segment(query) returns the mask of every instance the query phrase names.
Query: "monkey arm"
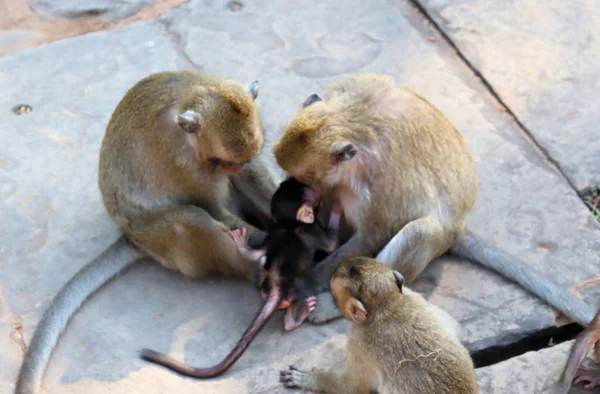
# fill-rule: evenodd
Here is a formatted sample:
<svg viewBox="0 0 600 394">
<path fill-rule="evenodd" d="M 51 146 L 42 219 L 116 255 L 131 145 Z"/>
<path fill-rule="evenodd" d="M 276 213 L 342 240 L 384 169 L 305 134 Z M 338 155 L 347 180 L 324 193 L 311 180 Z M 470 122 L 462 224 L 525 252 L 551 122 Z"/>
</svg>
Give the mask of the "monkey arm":
<svg viewBox="0 0 600 394">
<path fill-rule="evenodd" d="M 341 263 L 350 258 L 360 256 L 371 256 L 376 250 L 371 246 L 374 239 L 368 239 L 361 234 L 357 232 L 343 245 L 334 251 L 322 261 L 317 264 L 312 270 L 312 276 L 316 284 L 316 290 L 321 291 L 327 289 L 329 286 L 329 280 L 333 273 Z"/>
<path fill-rule="evenodd" d="M 238 174 L 230 178 L 235 188 L 238 190 L 254 204 L 258 212 L 263 216 L 263 220 L 270 221 L 270 201 L 277 188 L 277 187 L 263 159 L 257 155 L 249 162 L 245 165 L 243 170 Z"/>
<path fill-rule="evenodd" d="M 335 198 L 331 209 L 326 235 L 323 239 L 323 242 L 320 248 L 330 253 L 333 252 L 338 245 L 339 232 L 341 215 L 341 204 L 339 199 Z"/>
<path fill-rule="evenodd" d="M 253 249 L 261 247 L 259 245 L 265 240 L 266 233 L 251 225 L 233 213 L 221 206 L 214 206 L 209 211 L 212 217 L 216 220 L 222 223 L 231 230 L 246 228 L 249 235 L 248 246 Z"/>
<path fill-rule="evenodd" d="M 356 391 L 347 383 L 349 379 L 343 375 L 335 374 L 320 370 L 312 372 L 304 371 L 300 370 L 293 366 L 290 366 L 289 370 L 284 371 L 280 371 L 280 380 L 286 388 L 298 388 L 309 391 L 330 394 L 346 394 L 357 393 L 360 391 Z"/>
</svg>

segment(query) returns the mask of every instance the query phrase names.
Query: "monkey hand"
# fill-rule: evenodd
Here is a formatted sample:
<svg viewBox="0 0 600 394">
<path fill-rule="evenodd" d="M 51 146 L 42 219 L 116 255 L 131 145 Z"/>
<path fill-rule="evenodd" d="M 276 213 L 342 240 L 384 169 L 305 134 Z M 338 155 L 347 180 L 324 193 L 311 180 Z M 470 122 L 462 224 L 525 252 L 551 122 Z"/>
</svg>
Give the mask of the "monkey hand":
<svg viewBox="0 0 600 394">
<path fill-rule="evenodd" d="M 229 234 L 240 251 L 245 252 L 247 249 L 247 229 L 244 227 L 240 228 L 242 229 L 238 229 L 232 230 L 228 232 Z"/>
<path fill-rule="evenodd" d="M 343 317 L 342 312 L 338 308 L 331 293 L 329 292 L 324 292 L 317 295 L 316 308 L 308 315 L 307 320 L 312 324 L 318 325 L 326 323 Z"/>
<path fill-rule="evenodd" d="M 293 366 L 289 366 L 289 370 L 280 371 L 280 382 L 287 388 L 298 388 L 303 390 L 316 392 L 320 392 L 317 386 L 317 378 L 314 373 L 302 371 Z"/>
<path fill-rule="evenodd" d="M 573 380 L 573 386 L 583 382 L 584 384 L 583 386 L 584 390 L 588 391 L 592 390 L 597 387 L 600 387 L 600 370 L 590 370 L 585 368 L 581 368 L 576 371 L 574 382 Z"/>
</svg>

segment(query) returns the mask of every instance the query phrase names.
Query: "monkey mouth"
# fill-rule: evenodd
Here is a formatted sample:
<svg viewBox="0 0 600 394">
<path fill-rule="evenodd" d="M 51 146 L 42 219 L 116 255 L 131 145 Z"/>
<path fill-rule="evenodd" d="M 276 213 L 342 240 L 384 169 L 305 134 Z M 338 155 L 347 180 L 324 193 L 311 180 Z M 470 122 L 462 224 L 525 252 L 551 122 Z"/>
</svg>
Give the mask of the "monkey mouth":
<svg viewBox="0 0 600 394">
<path fill-rule="evenodd" d="M 207 161 L 217 169 L 219 169 L 225 173 L 233 175 L 238 173 L 242 170 L 246 163 L 246 162 L 237 163 L 235 162 L 227 161 L 217 158 L 211 158 Z"/>
</svg>

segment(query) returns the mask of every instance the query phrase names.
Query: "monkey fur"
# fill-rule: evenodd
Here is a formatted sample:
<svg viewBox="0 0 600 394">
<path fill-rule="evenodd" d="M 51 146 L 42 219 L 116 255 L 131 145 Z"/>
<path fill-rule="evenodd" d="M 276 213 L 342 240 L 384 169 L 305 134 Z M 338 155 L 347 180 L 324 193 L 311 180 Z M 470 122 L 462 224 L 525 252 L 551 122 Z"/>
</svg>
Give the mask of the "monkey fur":
<svg viewBox="0 0 600 394">
<path fill-rule="evenodd" d="M 493 270 L 520 285 L 581 325 L 588 325 L 595 313 L 593 309 L 520 261 L 500 251 L 490 248 L 466 229 L 467 219 L 475 205 L 477 186 L 475 166 L 464 138 L 441 112 L 424 98 L 398 85 L 389 76 L 365 73 L 343 77 L 332 85 L 322 97 L 315 93 L 307 98 L 274 147 L 274 154 L 279 165 L 290 175 L 324 195 L 332 191 L 339 197 L 346 222 L 354 232 L 351 237 L 342 239 L 343 245 L 314 267 L 313 274 L 319 291 L 326 289 L 332 274 L 340 263 L 351 257 L 362 256 L 373 257 L 400 272 L 410 284 L 433 259 L 448 251 Z M 315 324 L 342 317 L 329 293 L 320 293 L 315 310 L 308 319 Z"/>
<path fill-rule="evenodd" d="M 177 271 L 188 277 L 197 278 L 212 274 L 234 275 L 252 279 L 253 263 L 244 258 L 229 235 L 230 230 L 242 227 L 249 228 L 251 240 L 259 242 L 265 233 L 239 217 L 246 212 L 253 212 L 258 226 L 270 220 L 269 201 L 276 187 L 259 155 L 263 142 L 263 128 L 255 102 L 260 84 L 256 80 L 246 87 L 235 81 L 192 71 L 177 71 L 152 74 L 142 79 L 129 89 L 112 114 L 101 147 L 99 165 L 99 184 L 104 204 L 110 216 L 125 233 L 122 237 L 72 278 L 58 294 L 40 320 L 22 364 L 16 387 L 16 394 L 33 394 L 39 392 L 43 376 L 53 350 L 68 322 L 84 301 L 104 284 L 142 258 L 151 257 L 169 269 Z"/>
<path fill-rule="evenodd" d="M 216 377 L 226 372 L 241 356 L 272 315 L 280 301 L 287 301 L 284 325 L 286 331 L 290 331 L 299 326 L 314 308 L 316 298 L 311 294 L 312 287 L 310 283 L 309 270 L 313 266 L 315 253 L 318 248 L 331 252 L 336 247 L 337 229 L 339 225 L 339 211 L 333 210 L 327 231 L 314 220 L 314 211 L 319 203 L 319 196 L 309 188 L 291 177 L 282 182 L 271 200 L 272 223 L 264 242 L 252 249 L 248 248 L 245 241 L 246 229 L 232 230 L 231 235 L 243 254 L 247 255 L 249 260 L 261 260 L 261 277 L 257 281 L 257 285 L 266 296 L 264 304 L 232 351 L 216 366 L 205 368 L 197 368 L 189 366 L 170 357 L 145 348 L 139 353 L 143 359 L 163 366 L 179 374 L 190 377 L 204 379 Z"/>
<path fill-rule="evenodd" d="M 375 392 L 379 394 L 405 393 L 422 394 L 438 393 L 461 394 L 477 393 L 478 389 L 474 367 L 468 351 L 460 342 L 460 326 L 450 315 L 426 301 L 422 296 L 404 287 L 404 278 L 400 273 L 389 268 L 374 259 L 361 257 L 350 259 L 341 265 L 331 278 L 331 290 L 337 306 L 351 323 L 348 333 L 346 372 L 340 375 L 323 371 L 305 372 L 291 366 L 289 370 L 280 372 L 280 381 L 287 387 L 331 394 L 362 393 Z"/>
</svg>

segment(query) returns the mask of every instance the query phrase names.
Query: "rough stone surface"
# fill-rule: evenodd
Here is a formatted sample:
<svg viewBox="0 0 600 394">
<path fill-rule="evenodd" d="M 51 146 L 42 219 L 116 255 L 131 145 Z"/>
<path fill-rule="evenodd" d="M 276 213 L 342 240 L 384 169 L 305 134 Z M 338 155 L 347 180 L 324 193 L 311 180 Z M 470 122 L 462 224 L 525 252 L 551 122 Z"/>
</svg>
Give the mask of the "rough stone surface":
<svg viewBox="0 0 600 394">
<path fill-rule="evenodd" d="M 152 4 L 156 0 L 118 0 L 120 1 L 109 0 L 29 0 L 30 6 L 38 13 L 43 16 L 48 17 L 77 18 L 76 17 L 96 15 L 104 15 L 110 20 L 118 20 L 134 14 L 145 6 Z"/>
<path fill-rule="evenodd" d="M 564 1 L 558 0 L 539 1 L 500 2 L 481 0 L 418 0 L 431 15 L 513 111 L 578 188 L 600 184 L 600 143 L 598 127 L 599 118 L 597 109 L 600 59 L 600 25 L 596 22 L 600 11 L 600 2 L 593 0 Z"/>
<path fill-rule="evenodd" d="M 40 39 L 41 34 L 36 32 L 26 31 L 9 31 L 0 33 L 0 56 L 10 54 L 15 52 L 29 47 L 39 39 Z"/>
<path fill-rule="evenodd" d="M 535 352 L 529 352 L 522 355 L 494 365 L 476 370 L 479 386 L 481 393 L 494 394 L 519 394 L 523 393 L 536 394 L 551 393 L 552 385 L 556 382 L 562 371 L 574 341 L 569 341 L 559 345 Z M 569 394 L 582 394 L 591 392 L 583 390 L 581 385 L 571 387 Z M 591 359 L 584 360 L 584 365 L 590 365 L 594 363 Z"/>
<path fill-rule="evenodd" d="M 600 229 L 566 181 L 530 146 L 512 120 L 500 114 L 493 99 L 443 42 L 427 40 L 436 34 L 404 3 L 389 0 L 309 3 L 298 1 L 279 3 L 248 2 L 237 12 L 227 11 L 226 1 L 193 1 L 161 19 L 177 43 L 172 43 L 156 23 L 66 40 L 0 59 L 0 139 L 3 143 L 0 158 L 0 326 L 0 358 L 0 393 L 11 392 L 21 360 L 19 320 L 26 343 L 53 296 L 72 275 L 119 236 L 102 207 L 97 184 L 98 151 L 107 121 L 121 96 L 134 82 L 154 71 L 189 68 L 189 59 L 199 68 L 244 81 L 261 80 L 261 91 L 258 100 L 269 136 L 267 150 L 306 96 L 325 87 L 340 74 L 361 71 L 386 72 L 416 89 L 437 105 L 466 136 L 475 159 L 481 187 L 470 227 L 488 242 L 500 246 L 592 303 L 597 303 Z M 281 312 L 274 317 L 235 366 L 224 377 L 203 382 L 183 378 L 137 359 L 137 349 L 148 346 L 200 367 L 218 362 L 233 346 L 262 302 L 252 286 L 231 280 L 189 281 L 152 263 L 135 267 L 97 293 L 73 319 L 51 360 L 43 385 L 48 393 L 249 393 L 284 392 L 277 382 L 278 370 L 294 362 L 303 367 L 340 365 L 347 323 L 342 320 L 323 326 L 305 325 L 291 333 L 283 333 Z M 431 265 L 414 287 L 463 323 L 465 344 L 472 351 L 510 343 L 532 332 L 556 324 L 552 309 L 495 275 L 466 262 L 443 257 Z M 16 116 L 10 109 L 19 103 L 32 105 L 32 113 Z"/>
</svg>

